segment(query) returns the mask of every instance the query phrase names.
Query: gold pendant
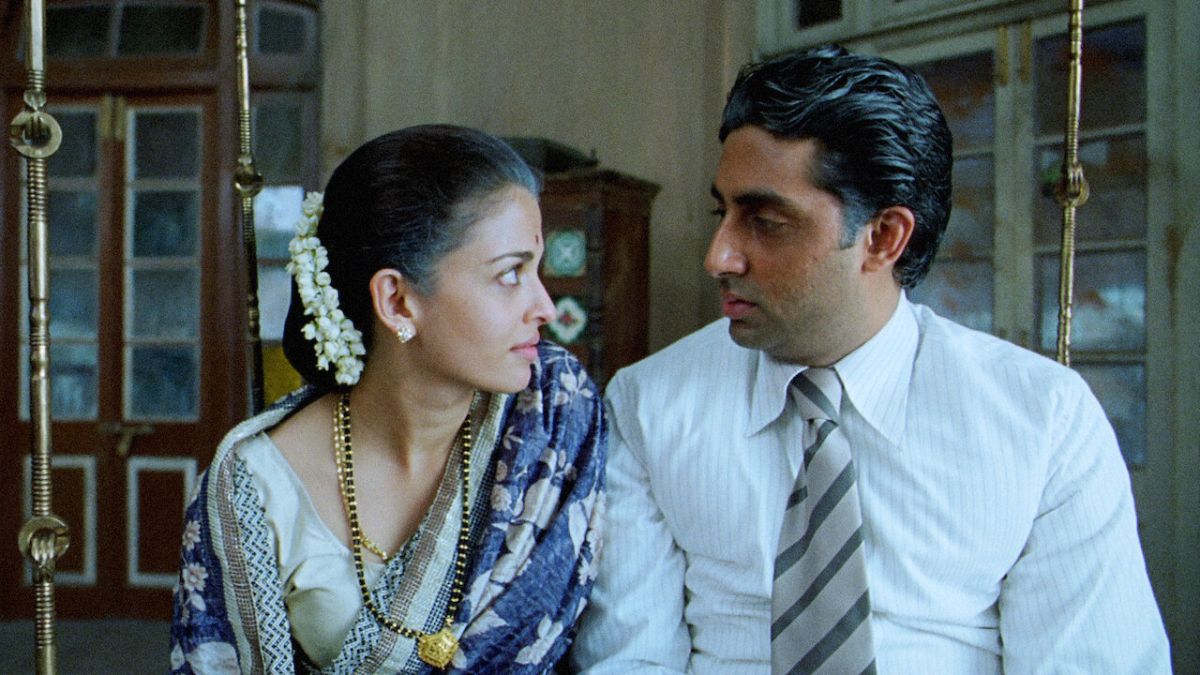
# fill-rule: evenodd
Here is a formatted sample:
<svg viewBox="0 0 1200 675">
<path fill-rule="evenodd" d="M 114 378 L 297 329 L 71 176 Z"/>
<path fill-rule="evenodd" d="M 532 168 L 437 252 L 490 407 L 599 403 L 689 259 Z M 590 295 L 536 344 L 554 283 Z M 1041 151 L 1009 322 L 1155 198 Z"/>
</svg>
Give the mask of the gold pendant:
<svg viewBox="0 0 1200 675">
<path fill-rule="evenodd" d="M 423 634 L 418 639 L 418 655 L 421 660 L 437 668 L 444 668 L 451 660 L 453 656 L 458 650 L 458 641 L 448 626 L 443 628 L 439 632 L 432 634 Z"/>
</svg>

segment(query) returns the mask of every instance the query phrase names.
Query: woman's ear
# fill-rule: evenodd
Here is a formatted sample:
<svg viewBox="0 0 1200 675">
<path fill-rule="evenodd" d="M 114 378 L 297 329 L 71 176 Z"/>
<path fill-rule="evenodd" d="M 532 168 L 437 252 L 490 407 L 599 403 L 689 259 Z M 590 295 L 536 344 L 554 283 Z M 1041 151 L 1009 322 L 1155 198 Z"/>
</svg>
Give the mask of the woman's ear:
<svg viewBox="0 0 1200 675">
<path fill-rule="evenodd" d="M 394 269 L 385 268 L 377 271 L 371 278 L 369 285 L 375 317 L 394 333 L 403 329 L 413 332 L 419 309 L 413 286 L 400 272 Z"/>
<path fill-rule="evenodd" d="M 915 216 L 908 207 L 896 205 L 887 207 L 878 212 L 866 225 L 867 229 L 863 262 L 863 271 L 872 272 L 886 269 L 890 273 L 896 262 L 904 251 L 915 227 Z"/>
</svg>

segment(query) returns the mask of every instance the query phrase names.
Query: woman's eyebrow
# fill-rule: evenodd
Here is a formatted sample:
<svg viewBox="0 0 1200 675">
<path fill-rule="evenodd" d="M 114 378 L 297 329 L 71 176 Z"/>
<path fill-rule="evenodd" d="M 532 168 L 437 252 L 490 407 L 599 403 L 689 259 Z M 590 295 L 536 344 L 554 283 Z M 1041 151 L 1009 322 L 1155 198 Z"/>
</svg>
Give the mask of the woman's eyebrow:
<svg viewBox="0 0 1200 675">
<path fill-rule="evenodd" d="M 514 251 L 512 252 L 508 252 L 497 256 L 489 260 L 488 263 L 493 263 L 509 257 L 517 258 L 524 262 L 528 262 L 534 258 L 534 254 L 530 251 Z"/>
</svg>

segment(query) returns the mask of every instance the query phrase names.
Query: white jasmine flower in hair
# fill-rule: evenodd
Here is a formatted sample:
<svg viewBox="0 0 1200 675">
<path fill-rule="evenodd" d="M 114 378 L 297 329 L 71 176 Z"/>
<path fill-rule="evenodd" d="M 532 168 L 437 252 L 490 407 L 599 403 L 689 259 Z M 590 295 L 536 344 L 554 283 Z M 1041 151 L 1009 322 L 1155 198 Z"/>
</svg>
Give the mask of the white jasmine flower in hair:
<svg viewBox="0 0 1200 675">
<path fill-rule="evenodd" d="M 365 354 L 362 335 L 340 309 L 338 291 L 332 287 L 330 275 L 324 271 L 329 263 L 328 253 L 317 237 L 316 232 L 323 210 L 321 193 L 309 192 L 302 204 L 302 216 L 296 226 L 296 234 L 289 244 L 290 261 L 285 268 L 294 277 L 305 315 L 315 317 L 300 328 L 304 339 L 313 340 L 318 369 L 328 370 L 332 364 L 336 366 L 335 380 L 342 385 L 354 385 L 358 380 L 364 365 L 360 356 Z"/>
<path fill-rule="evenodd" d="M 319 218 L 323 209 L 323 193 L 317 192 L 308 192 L 302 203 L 302 211 L 305 216 Z"/>
</svg>

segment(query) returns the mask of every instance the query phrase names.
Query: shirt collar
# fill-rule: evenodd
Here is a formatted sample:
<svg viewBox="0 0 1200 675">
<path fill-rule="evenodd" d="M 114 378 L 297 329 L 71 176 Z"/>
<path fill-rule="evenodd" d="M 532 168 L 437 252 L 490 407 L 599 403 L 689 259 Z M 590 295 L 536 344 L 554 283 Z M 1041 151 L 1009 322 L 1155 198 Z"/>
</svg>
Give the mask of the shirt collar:
<svg viewBox="0 0 1200 675">
<path fill-rule="evenodd" d="M 903 431 L 911 372 L 918 341 L 918 328 L 912 305 L 902 291 L 897 307 L 882 329 L 864 344 L 834 364 L 844 387 L 843 407 L 847 399 L 866 421 L 893 443 L 897 443 Z M 796 374 L 806 369 L 805 365 L 782 362 L 760 351 L 757 360 L 746 435 L 751 436 L 763 430 L 783 413 L 789 396 L 788 386 Z"/>
<path fill-rule="evenodd" d="M 844 407 L 846 398 L 868 423 L 894 444 L 898 444 L 905 427 L 907 401 L 919 336 L 918 326 L 913 306 L 902 291 L 898 303 L 892 316 L 880 331 L 863 345 L 839 361 L 835 366 L 844 386 Z"/>
</svg>

